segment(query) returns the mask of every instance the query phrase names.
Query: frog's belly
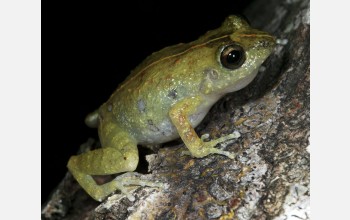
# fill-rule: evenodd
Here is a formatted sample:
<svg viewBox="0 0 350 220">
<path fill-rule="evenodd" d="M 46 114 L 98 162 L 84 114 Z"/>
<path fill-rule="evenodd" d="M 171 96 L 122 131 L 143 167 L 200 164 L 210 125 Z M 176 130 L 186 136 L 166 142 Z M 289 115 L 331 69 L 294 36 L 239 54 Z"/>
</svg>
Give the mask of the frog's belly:
<svg viewBox="0 0 350 220">
<path fill-rule="evenodd" d="M 176 139 L 180 137 L 176 128 L 172 123 L 169 118 L 168 118 L 157 124 L 150 123 L 147 125 L 149 125 L 147 129 L 136 134 L 136 140 L 137 138 L 139 144 L 144 145 L 155 144 L 159 144 L 171 141 Z M 199 125 L 199 124 L 203 119 L 207 113 L 209 109 L 205 109 L 204 111 L 199 112 L 192 115 L 190 115 L 189 119 L 192 126 L 195 127 Z"/>
</svg>

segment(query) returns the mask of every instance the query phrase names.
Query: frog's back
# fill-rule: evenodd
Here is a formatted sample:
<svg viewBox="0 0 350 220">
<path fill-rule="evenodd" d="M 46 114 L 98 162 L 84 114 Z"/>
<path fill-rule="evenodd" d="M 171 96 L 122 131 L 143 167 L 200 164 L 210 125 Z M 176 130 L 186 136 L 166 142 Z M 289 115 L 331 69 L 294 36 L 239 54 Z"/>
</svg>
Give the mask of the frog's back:
<svg viewBox="0 0 350 220">
<path fill-rule="evenodd" d="M 180 55 L 198 47 L 208 44 L 212 41 L 223 38 L 227 37 L 235 31 L 241 28 L 241 23 L 247 23 L 244 19 L 237 21 L 238 18 L 234 16 L 228 16 L 220 28 L 206 32 L 206 33 L 196 40 L 188 43 L 181 43 L 167 47 L 155 52 L 150 55 L 137 66 L 119 87 L 125 86 L 128 82 L 137 77 L 141 74 L 147 69 L 156 64 L 166 59 L 170 59 Z"/>
</svg>

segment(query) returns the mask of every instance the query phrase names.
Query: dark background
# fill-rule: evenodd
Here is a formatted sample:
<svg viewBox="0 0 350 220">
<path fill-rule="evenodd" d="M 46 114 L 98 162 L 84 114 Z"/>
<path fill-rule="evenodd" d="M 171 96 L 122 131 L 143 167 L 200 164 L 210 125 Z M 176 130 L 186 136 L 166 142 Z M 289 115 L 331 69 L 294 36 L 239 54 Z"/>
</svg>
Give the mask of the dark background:
<svg viewBox="0 0 350 220">
<path fill-rule="evenodd" d="M 70 156 L 76 154 L 78 147 L 90 137 L 97 137 L 97 130 L 86 127 L 84 123 L 85 116 L 90 112 L 98 108 L 112 93 L 120 82 L 148 55 L 165 47 L 182 42 L 188 42 L 196 39 L 210 29 L 218 28 L 229 14 L 240 14 L 251 1 L 238 0 L 214 1 L 209 2 L 197 1 L 145 1 L 141 1 L 86 2 L 72 1 L 68 3 L 43 1 L 42 10 L 42 124 L 41 179 L 42 189 L 41 198 L 44 203 L 49 194 L 64 176 L 67 170 L 66 164 Z"/>
</svg>

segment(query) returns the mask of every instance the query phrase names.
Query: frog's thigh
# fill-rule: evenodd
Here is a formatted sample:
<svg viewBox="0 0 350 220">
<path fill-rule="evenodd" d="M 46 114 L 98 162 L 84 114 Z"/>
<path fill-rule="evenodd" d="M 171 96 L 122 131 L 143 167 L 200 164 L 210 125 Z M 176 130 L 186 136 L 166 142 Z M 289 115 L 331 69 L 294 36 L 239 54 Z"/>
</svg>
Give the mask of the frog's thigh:
<svg viewBox="0 0 350 220">
<path fill-rule="evenodd" d="M 184 142 L 186 146 L 194 157 L 203 157 L 209 154 L 219 154 L 224 155 L 230 158 L 234 158 L 234 154 L 229 152 L 214 148 L 217 144 L 233 138 L 233 135 L 225 136 L 208 142 L 204 142 L 199 138 L 191 124 L 189 119 L 189 115 L 193 114 L 197 109 L 203 101 L 201 97 L 197 96 L 181 100 L 172 107 L 169 113 L 169 115 L 181 138 Z"/>
<path fill-rule="evenodd" d="M 100 201 L 107 196 L 113 192 L 118 188 L 118 183 L 114 181 L 101 185 L 97 185 L 91 175 L 105 175 L 112 174 L 129 171 L 133 171 L 136 169 L 138 162 L 138 154 L 137 145 L 133 143 L 128 143 L 130 144 L 123 149 L 128 149 L 127 151 L 123 152 L 117 148 L 113 148 L 109 147 L 98 149 L 84 153 L 80 155 L 71 157 L 68 163 L 68 168 L 73 175 L 86 192 L 96 200 Z"/>
</svg>

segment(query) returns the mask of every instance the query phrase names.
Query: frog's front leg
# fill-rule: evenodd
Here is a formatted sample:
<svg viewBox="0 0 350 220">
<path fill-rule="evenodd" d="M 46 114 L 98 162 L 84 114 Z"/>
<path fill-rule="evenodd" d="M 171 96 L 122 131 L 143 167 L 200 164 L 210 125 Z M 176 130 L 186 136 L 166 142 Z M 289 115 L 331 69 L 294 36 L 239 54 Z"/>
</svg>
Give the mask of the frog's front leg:
<svg viewBox="0 0 350 220">
<path fill-rule="evenodd" d="M 128 192 L 124 186 L 129 185 L 135 185 L 160 186 L 159 184 L 147 181 L 140 180 L 138 176 L 133 177 L 129 175 L 119 176 L 116 179 L 102 185 L 97 185 L 91 175 L 107 175 L 130 171 L 134 171 L 136 169 L 139 159 L 137 145 L 134 141 L 126 139 L 122 140 L 116 140 L 115 145 L 111 144 L 114 147 L 106 147 L 87 152 L 80 155 L 71 157 L 67 165 L 69 170 L 85 191 L 96 200 L 100 201 L 116 190 L 119 189 L 122 193 L 126 194 L 129 200 L 133 201 L 134 197 Z M 122 146 L 117 146 L 118 144 L 122 144 Z"/>
<path fill-rule="evenodd" d="M 204 101 L 202 97 L 197 96 L 184 99 L 175 104 L 170 110 L 169 115 L 179 134 L 182 139 L 192 155 L 193 156 L 199 158 L 205 157 L 210 154 L 219 154 L 224 155 L 232 159 L 234 158 L 234 154 L 230 152 L 221 150 L 214 147 L 218 144 L 225 141 L 237 137 L 232 134 L 208 142 L 204 142 L 201 138 L 199 138 L 191 124 L 189 119 L 189 115 L 195 113 L 197 109 Z"/>
</svg>

